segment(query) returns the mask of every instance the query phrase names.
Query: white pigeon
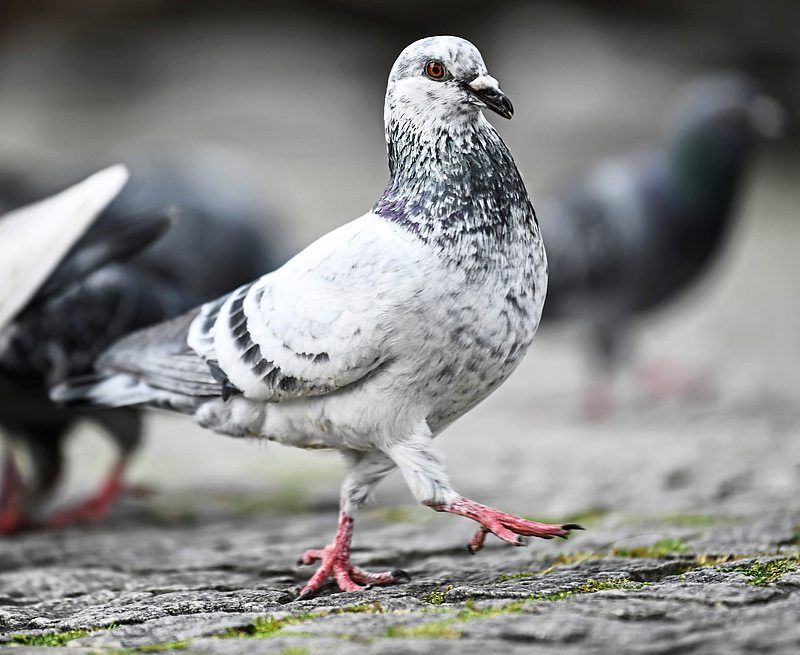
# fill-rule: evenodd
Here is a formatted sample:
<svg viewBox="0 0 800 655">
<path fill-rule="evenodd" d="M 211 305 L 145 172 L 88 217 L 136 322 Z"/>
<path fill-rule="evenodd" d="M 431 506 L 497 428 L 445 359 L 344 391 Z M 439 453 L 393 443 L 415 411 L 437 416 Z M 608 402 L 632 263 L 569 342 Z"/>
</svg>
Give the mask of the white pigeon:
<svg viewBox="0 0 800 655">
<path fill-rule="evenodd" d="M 369 573 L 350 563 L 350 544 L 355 513 L 384 475 L 398 467 L 416 499 L 435 510 L 469 517 L 481 525 L 470 545 L 477 552 L 489 532 L 514 545 L 523 545 L 525 536 L 564 537 L 579 525 L 551 525 L 529 521 L 468 500 L 452 488 L 433 438 L 496 389 L 519 364 L 537 329 L 546 291 L 546 258 L 534 211 L 510 152 L 480 110 L 486 107 L 509 119 L 514 110 L 471 42 L 443 35 L 416 41 L 402 52 L 391 70 L 385 103 L 390 182 L 371 211 L 319 239 L 279 269 L 183 317 L 127 337 L 110 348 L 97 362 L 98 375 L 55 388 L 53 398 L 109 406 L 148 404 L 192 414 L 201 425 L 230 436 L 263 438 L 298 447 L 336 449 L 343 453 L 349 470 L 342 487 L 339 529 L 331 545 L 304 553 L 303 563 L 322 562 L 299 596 L 309 597 L 332 577 L 343 591 L 358 591 L 364 585 L 393 583 L 406 576 L 403 572 Z"/>
<path fill-rule="evenodd" d="M 0 217 L 0 261 L 3 283 L 0 287 L 0 330 L 21 310 L 101 212 L 119 193 L 129 178 L 128 170 L 120 164 L 102 170 L 83 181 L 53 196 L 10 212 Z"/>
</svg>

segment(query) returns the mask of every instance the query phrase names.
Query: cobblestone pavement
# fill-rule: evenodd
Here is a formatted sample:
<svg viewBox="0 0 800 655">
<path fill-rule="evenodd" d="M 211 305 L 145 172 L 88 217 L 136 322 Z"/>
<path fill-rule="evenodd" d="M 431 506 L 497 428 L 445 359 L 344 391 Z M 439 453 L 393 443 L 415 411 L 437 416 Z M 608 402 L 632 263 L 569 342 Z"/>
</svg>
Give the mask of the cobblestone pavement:
<svg viewBox="0 0 800 655">
<path fill-rule="evenodd" d="M 330 589 L 314 600 L 290 602 L 311 569 L 293 565 L 303 549 L 328 542 L 335 527 L 340 461 L 333 455 L 264 447 L 207 434 L 179 417 L 153 415 L 148 445 L 136 459 L 130 479 L 153 488 L 152 497 L 126 499 L 103 525 L 60 532 L 35 532 L 0 541 L 0 653 L 128 653 L 168 651 L 207 653 L 452 653 L 619 652 L 670 653 L 800 652 L 800 582 L 797 529 L 800 524 L 800 282 L 796 262 L 800 234 L 797 160 L 775 153 L 761 162 L 743 202 L 742 216 L 726 254 L 706 283 L 678 307 L 647 322 L 637 362 L 668 360 L 704 371 L 709 381 L 703 394 L 655 401 L 628 377 L 619 386 L 619 410 L 602 422 L 585 422 L 577 409 L 586 371 L 573 333 L 542 333 L 519 371 L 497 393 L 440 437 L 455 487 L 469 497 L 542 520 L 579 521 L 588 529 L 568 541 L 536 542 L 521 550 L 493 541 L 474 558 L 463 549 L 474 527 L 466 520 L 416 507 L 396 475 L 380 485 L 378 502 L 356 524 L 354 560 L 368 568 L 404 567 L 412 576 L 410 583 L 346 596 Z M 239 142 L 271 155 L 261 173 L 294 202 L 297 246 L 369 206 L 384 180 L 379 101 L 383 86 L 334 94 L 362 57 L 360 34 L 321 49 L 323 60 L 303 73 L 323 79 L 327 112 L 312 110 L 314 102 L 291 103 L 281 92 L 297 83 L 254 83 L 263 65 L 274 80 L 285 60 L 264 54 L 262 47 L 286 48 L 287 38 L 259 31 L 228 40 L 244 53 L 233 60 L 249 67 Z M 543 38 L 499 39 L 492 61 L 517 61 L 521 70 L 501 70 L 500 79 L 516 80 L 515 104 L 531 113 L 564 85 L 577 96 L 549 109 L 594 107 L 582 100 L 588 82 L 610 88 L 595 39 L 583 39 L 568 79 L 547 44 L 552 23 Z M 185 87 L 183 63 L 175 66 L 143 101 L 145 119 L 106 122 L 157 138 L 199 131 L 211 138 L 231 106 L 204 101 L 218 55 L 209 47 L 209 58 Z M 534 193 L 545 187 L 543 181 L 592 154 L 589 136 L 605 135 L 621 112 L 618 99 L 608 106 L 609 121 L 574 129 L 568 120 L 536 120 L 533 113 L 502 127 Z M 86 430 L 73 441 L 65 496 L 78 496 L 95 483 L 110 454 L 103 438 Z M 97 137 L 97 114 L 77 108 L 67 116 L 79 129 L 41 131 L 44 151 L 73 149 Z M 628 70 L 655 117 L 669 94 L 656 65 L 648 74 L 649 54 Z M 59 106 L 43 99 L 29 105 L 5 75 L 2 114 L 23 116 L 0 132 L 13 147 L 33 107 Z M 166 48 L 169 61 L 181 61 L 185 41 L 153 38 L 147 48 Z M 19 67 L 21 84 L 29 85 L 29 57 Z M 50 49 L 51 38 L 29 39 L 25 43 Z M 317 195 L 306 192 L 309 178 L 323 185 Z M 314 147 L 297 148 L 296 135 L 303 134 Z M 654 128 L 652 116 L 641 126 L 642 135 Z M 610 143 L 600 140 L 595 151 L 606 152 Z"/>
</svg>

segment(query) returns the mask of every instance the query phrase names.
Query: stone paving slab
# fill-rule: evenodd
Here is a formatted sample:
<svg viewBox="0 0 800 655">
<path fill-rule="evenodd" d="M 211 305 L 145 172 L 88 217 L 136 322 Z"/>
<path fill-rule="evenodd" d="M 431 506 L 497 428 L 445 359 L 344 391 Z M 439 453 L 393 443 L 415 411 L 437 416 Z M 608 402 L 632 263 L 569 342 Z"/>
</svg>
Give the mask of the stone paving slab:
<svg viewBox="0 0 800 655">
<path fill-rule="evenodd" d="M 345 595 L 329 588 L 317 598 L 300 602 L 291 600 L 311 569 L 294 565 L 298 552 L 320 539 L 314 527 L 328 522 L 327 513 L 261 514 L 167 526 L 141 509 L 106 526 L 25 535 L 0 543 L 0 653 L 142 653 L 146 652 L 247 653 L 401 653 L 544 652 L 557 646 L 563 652 L 796 652 L 800 645 L 800 563 L 796 531 L 800 516 L 763 516 L 751 522 L 711 521 L 702 525 L 672 525 L 656 519 L 609 514 L 593 518 L 587 532 L 565 542 L 537 542 L 522 550 L 493 542 L 482 552 L 472 557 L 458 540 L 467 536 L 463 523 L 401 524 L 367 518 L 360 527 L 353 558 L 370 569 L 401 565 L 413 575 L 410 583 Z M 268 543 L 281 526 L 298 541 Z M 68 647 L 33 647 L 45 640 Z"/>
</svg>

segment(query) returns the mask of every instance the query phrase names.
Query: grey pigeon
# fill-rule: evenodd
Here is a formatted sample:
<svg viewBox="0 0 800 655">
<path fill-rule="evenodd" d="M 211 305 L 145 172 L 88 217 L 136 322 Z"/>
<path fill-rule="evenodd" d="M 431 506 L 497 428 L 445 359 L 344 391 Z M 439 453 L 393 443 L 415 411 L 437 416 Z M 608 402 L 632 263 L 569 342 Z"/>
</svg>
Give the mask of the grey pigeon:
<svg viewBox="0 0 800 655">
<path fill-rule="evenodd" d="M 3 284 L 0 288 L 0 339 L 6 328 L 59 266 L 70 250 L 118 193 L 129 177 L 128 172 L 123 166 L 115 166 L 104 170 L 71 187 L 43 200 L 21 207 L 0 216 L 0 262 Z M 6 448 L 3 458 L 2 476 L 0 480 L 0 535 L 13 530 L 19 523 L 19 509 L 25 504 L 25 487 L 10 448 Z M 17 399 L 0 383 L 0 404 L 13 404 Z"/>
<path fill-rule="evenodd" d="M 762 136 L 774 136 L 781 122 L 781 109 L 751 81 L 740 74 L 722 74 L 697 80 L 682 91 L 667 132 L 659 145 L 623 158 L 603 160 L 583 177 L 541 204 L 542 233 L 548 247 L 549 289 L 542 322 L 578 321 L 588 325 L 593 351 L 602 371 L 611 373 L 622 359 L 636 319 L 672 300 L 704 275 L 725 241 L 735 214 L 735 203 Z"/>
<path fill-rule="evenodd" d="M 580 526 L 536 523 L 469 500 L 454 491 L 432 439 L 495 390 L 519 364 L 534 336 L 545 297 L 547 276 L 545 253 L 533 208 L 509 150 L 480 111 L 485 107 L 509 119 L 514 110 L 473 45 L 458 37 L 440 36 L 416 41 L 401 53 L 390 72 L 384 110 L 390 181 L 371 211 L 317 240 L 279 269 L 173 321 L 136 333 L 112 346 L 96 363 L 97 374 L 56 387 L 52 397 L 63 402 L 87 402 L 104 406 L 153 405 L 191 414 L 200 425 L 230 436 L 263 438 L 302 448 L 331 448 L 343 453 L 349 470 L 342 486 L 339 529 L 331 545 L 304 553 L 303 563 L 322 563 L 300 594 L 304 598 L 314 593 L 331 577 L 343 591 L 356 591 L 368 584 L 389 584 L 404 578 L 403 572 L 368 573 L 350 562 L 350 544 L 355 513 L 386 473 L 399 468 L 415 498 L 432 509 L 468 517 L 480 524 L 470 548 L 477 552 L 489 531 L 512 545 L 523 545 L 526 536 L 563 537 Z"/>
<path fill-rule="evenodd" d="M 12 532 L 24 526 L 30 512 L 53 489 L 60 478 L 65 435 L 78 420 L 87 418 L 103 427 L 116 444 L 120 457 L 97 492 L 84 502 L 50 516 L 47 523 L 56 526 L 79 520 L 102 518 L 121 491 L 124 471 L 143 435 L 139 411 L 131 408 L 89 412 L 58 408 L 48 398 L 47 388 L 71 376 L 88 373 L 98 355 L 114 341 L 137 329 L 171 318 L 279 264 L 260 232 L 261 214 L 241 212 L 242 203 L 220 207 L 203 201 L 205 179 L 201 180 L 202 195 L 185 192 L 191 185 L 190 175 L 165 165 L 139 163 L 134 166 L 132 182 L 108 208 L 30 300 L 22 312 L 0 334 L 0 423 L 17 449 L 27 449 L 34 470 L 26 484 L 14 463 L 10 449 L 6 451 L 4 488 L 0 493 L 0 532 Z M 160 207 L 171 199 L 183 202 L 175 222 Z M 43 186 L 31 181 L 29 188 L 15 187 L 16 198 L 38 192 Z M 132 216 L 135 207 L 145 213 Z"/>
</svg>

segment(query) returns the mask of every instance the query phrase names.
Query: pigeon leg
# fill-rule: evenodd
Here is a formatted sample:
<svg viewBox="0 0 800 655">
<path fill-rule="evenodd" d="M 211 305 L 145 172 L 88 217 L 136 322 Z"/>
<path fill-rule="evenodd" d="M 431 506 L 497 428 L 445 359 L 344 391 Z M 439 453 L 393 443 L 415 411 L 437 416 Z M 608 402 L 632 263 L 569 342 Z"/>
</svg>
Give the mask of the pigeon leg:
<svg viewBox="0 0 800 655">
<path fill-rule="evenodd" d="M 711 395 L 711 387 L 707 373 L 703 371 L 695 370 L 668 363 L 659 363 L 642 366 L 637 372 L 637 376 L 641 383 L 650 394 L 659 398 L 666 399 L 672 397 L 685 398 L 689 399 Z"/>
<path fill-rule="evenodd" d="M 52 527 L 63 527 L 73 523 L 85 521 L 97 521 L 106 517 L 114 503 L 125 489 L 123 482 L 123 476 L 127 462 L 123 460 L 114 465 L 106 479 L 96 492 L 87 499 L 73 506 L 62 509 L 56 512 L 47 520 L 47 524 Z"/>
<path fill-rule="evenodd" d="M 352 564 L 350 558 L 350 552 L 355 510 L 366 502 L 372 489 L 387 473 L 395 468 L 394 462 L 384 455 L 346 452 L 345 456 L 348 463 L 349 472 L 343 484 L 341 494 L 341 505 L 338 529 L 333 543 L 321 549 L 310 549 L 303 554 L 300 563 L 308 565 L 318 561 L 321 565 L 302 590 L 298 599 L 307 599 L 315 593 L 332 577 L 341 590 L 346 592 L 359 591 L 370 585 L 394 584 L 409 579 L 408 574 L 401 570 L 389 571 L 377 573 L 368 572 Z"/>
<path fill-rule="evenodd" d="M 321 549 L 311 549 L 306 551 L 300 560 L 302 564 L 309 565 L 320 560 L 320 566 L 301 591 L 298 600 L 307 599 L 316 593 L 326 582 L 329 578 L 333 578 L 340 589 L 345 592 L 362 591 L 366 585 L 378 585 L 393 584 L 408 579 L 408 574 L 399 570 L 376 573 L 368 572 L 350 563 L 350 551 L 354 518 L 342 509 L 339 518 L 339 525 L 333 543 Z"/>
<path fill-rule="evenodd" d="M 467 547 L 470 552 L 474 554 L 483 547 L 486 535 L 490 532 L 506 542 L 516 546 L 523 546 L 527 544 L 527 537 L 536 537 L 544 539 L 551 539 L 555 537 L 566 538 L 572 530 L 583 530 L 582 526 L 575 524 L 547 524 L 529 520 L 494 509 L 463 497 L 458 497 L 454 501 L 444 504 L 432 504 L 431 506 L 435 511 L 452 513 L 472 519 L 481 525 Z"/>
<path fill-rule="evenodd" d="M 427 424 L 423 422 L 418 426 L 417 433 L 393 445 L 390 450 L 391 457 L 400 469 L 411 491 L 418 500 L 436 511 L 456 514 L 474 520 L 481 526 L 468 545 L 470 552 L 474 553 L 482 548 L 487 534 L 491 532 L 501 539 L 515 546 L 524 546 L 527 542 L 526 537 L 532 536 L 547 539 L 555 537 L 566 538 L 572 530 L 583 530 L 579 524 L 549 524 L 532 521 L 488 507 L 459 495 L 451 486 L 441 458 L 433 447 L 432 436 Z"/>
<path fill-rule="evenodd" d="M 12 534 L 24 527 L 24 509 L 26 494 L 26 487 L 10 447 L 6 447 L 3 461 L 2 482 L 0 488 L 0 534 Z"/>
</svg>

